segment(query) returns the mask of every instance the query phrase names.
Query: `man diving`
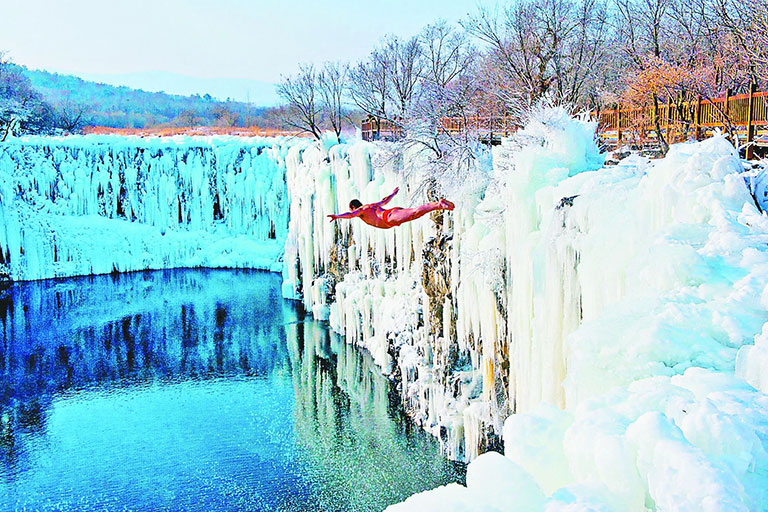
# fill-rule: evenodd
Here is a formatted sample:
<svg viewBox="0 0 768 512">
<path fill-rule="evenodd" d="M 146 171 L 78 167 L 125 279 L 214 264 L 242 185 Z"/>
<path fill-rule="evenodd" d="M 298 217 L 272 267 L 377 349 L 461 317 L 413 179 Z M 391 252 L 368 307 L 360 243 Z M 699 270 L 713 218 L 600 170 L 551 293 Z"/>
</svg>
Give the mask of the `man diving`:
<svg viewBox="0 0 768 512">
<path fill-rule="evenodd" d="M 349 202 L 350 211 L 342 214 L 328 215 L 331 221 L 358 217 L 367 224 L 382 229 L 388 229 L 419 218 L 428 213 L 437 210 L 453 210 L 455 206 L 452 202 L 445 199 L 424 204 L 415 208 L 404 208 L 396 207 L 389 209 L 382 208 L 399 192 L 397 187 L 392 193 L 378 202 L 363 205 L 357 198 Z"/>
</svg>

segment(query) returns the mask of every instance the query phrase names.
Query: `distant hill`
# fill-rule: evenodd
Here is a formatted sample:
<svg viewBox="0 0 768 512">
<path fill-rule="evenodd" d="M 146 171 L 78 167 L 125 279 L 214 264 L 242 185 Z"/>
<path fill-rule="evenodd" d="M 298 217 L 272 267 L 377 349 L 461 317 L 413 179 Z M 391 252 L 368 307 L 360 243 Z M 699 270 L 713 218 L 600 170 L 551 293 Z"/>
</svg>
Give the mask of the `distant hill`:
<svg viewBox="0 0 768 512">
<path fill-rule="evenodd" d="M 122 86 L 149 91 L 190 96 L 196 94 L 202 95 L 207 93 L 216 99 L 238 101 L 260 106 L 269 107 L 277 105 L 280 101 L 276 91 L 275 84 L 256 80 L 231 78 L 201 78 L 161 71 L 116 74 L 79 74 L 83 79 L 95 82 L 118 86 Z"/>
<path fill-rule="evenodd" d="M 269 108 L 233 101 L 219 101 L 208 95 L 181 96 L 162 92 L 151 92 L 87 81 L 75 76 L 28 69 L 22 66 L 10 64 L 28 77 L 32 85 L 54 109 L 84 109 L 84 125 L 118 128 L 144 128 L 168 126 L 256 126 L 268 127 L 275 122 Z"/>
</svg>

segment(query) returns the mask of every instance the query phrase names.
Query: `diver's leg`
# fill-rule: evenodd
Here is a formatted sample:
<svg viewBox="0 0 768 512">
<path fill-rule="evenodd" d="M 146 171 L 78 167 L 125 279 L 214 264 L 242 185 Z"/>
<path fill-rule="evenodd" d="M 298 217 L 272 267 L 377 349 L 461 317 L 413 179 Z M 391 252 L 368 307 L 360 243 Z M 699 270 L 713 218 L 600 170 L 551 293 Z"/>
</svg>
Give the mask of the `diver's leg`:
<svg viewBox="0 0 768 512">
<path fill-rule="evenodd" d="M 417 219 L 433 211 L 441 209 L 450 209 L 447 205 L 440 202 L 432 202 L 413 208 L 405 208 L 393 210 L 388 214 L 387 221 L 390 225 L 395 226 Z"/>
</svg>

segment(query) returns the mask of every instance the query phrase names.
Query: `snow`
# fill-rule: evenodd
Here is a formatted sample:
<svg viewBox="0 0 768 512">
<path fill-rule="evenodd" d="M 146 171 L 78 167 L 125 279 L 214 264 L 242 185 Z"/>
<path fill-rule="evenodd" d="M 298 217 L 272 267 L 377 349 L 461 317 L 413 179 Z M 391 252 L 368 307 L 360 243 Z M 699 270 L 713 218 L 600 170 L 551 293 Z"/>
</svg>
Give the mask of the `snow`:
<svg viewBox="0 0 768 512">
<path fill-rule="evenodd" d="M 541 509 L 546 498 L 530 475 L 506 457 L 494 452 L 489 452 L 478 457 L 468 469 L 467 476 L 467 488 L 452 484 L 412 496 L 402 503 L 388 508 L 391 512 L 415 510 L 426 512 L 458 512 L 476 510 L 481 502 L 484 510 L 501 512 L 513 510 L 526 511 Z"/>
<path fill-rule="evenodd" d="M 764 393 L 768 393 L 768 323 L 763 325 L 761 334 L 757 335 L 753 345 L 746 345 L 741 347 L 737 355 L 736 366 L 736 373 L 750 384 Z"/>
<path fill-rule="evenodd" d="M 55 138 L 29 137 L 0 144 L 0 262 L 12 279 L 18 280 L 173 267 L 246 267 L 280 270 L 284 243 L 287 233 L 287 194 L 285 182 L 284 154 L 291 143 L 284 139 L 221 137 L 186 137 L 152 138 L 108 136 L 84 136 Z"/>
</svg>

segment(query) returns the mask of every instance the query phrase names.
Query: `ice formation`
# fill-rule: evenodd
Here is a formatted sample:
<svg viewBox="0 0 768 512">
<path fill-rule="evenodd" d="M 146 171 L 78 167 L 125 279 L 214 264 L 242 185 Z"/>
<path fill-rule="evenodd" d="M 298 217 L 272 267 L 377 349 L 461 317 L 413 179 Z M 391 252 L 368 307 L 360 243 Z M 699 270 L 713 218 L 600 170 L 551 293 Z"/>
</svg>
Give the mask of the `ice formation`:
<svg viewBox="0 0 768 512">
<path fill-rule="evenodd" d="M 761 212 L 760 176 L 745 174 L 735 151 L 723 137 L 673 146 L 665 159 L 651 161 L 635 156 L 605 168 L 593 140 L 594 125 L 553 110 L 541 110 L 524 130 L 495 150 L 488 184 L 477 193 L 455 198 L 458 208 L 450 215 L 413 222 L 388 232 L 349 222 L 329 224 L 325 215 L 345 210 L 349 199 L 376 200 L 402 185 L 393 205 L 407 205 L 414 185 L 402 171 L 409 163 L 390 159 L 376 166 L 382 146 L 363 143 L 290 149 L 286 163 L 292 212 L 286 254 L 284 294 L 302 298 L 308 309 L 325 318 L 350 341 L 368 349 L 384 372 L 399 380 L 403 398 L 413 418 L 441 439 L 450 456 L 470 460 L 503 438 L 505 455 L 482 454 L 469 465 L 468 487 L 452 485 L 412 497 L 392 510 L 760 510 L 768 507 L 768 398 L 765 394 L 768 349 L 768 217 Z"/>
<path fill-rule="evenodd" d="M 400 186 L 392 206 L 410 206 L 422 200 L 423 167 L 418 153 L 393 154 L 387 143 L 188 139 L 167 142 L 131 140 L 33 139 L 0 147 L 1 260 L 13 279 L 172 266 L 251 266 L 278 269 L 282 256 L 283 295 L 303 301 L 306 308 L 353 343 L 369 350 L 381 371 L 397 381 L 408 414 L 440 440 L 448 456 L 471 461 L 466 486 L 452 485 L 412 497 L 392 510 L 759 510 L 768 508 L 768 234 L 766 171 L 746 170 L 724 138 L 674 145 L 666 157 L 656 161 L 634 156 L 607 167 L 594 142 L 595 125 L 556 109 L 539 109 L 526 128 L 493 150 L 492 167 L 482 158 L 477 167 L 449 176 L 457 209 L 449 214 L 436 213 L 388 231 L 354 221 L 328 222 L 327 214 L 345 211 L 350 200 L 376 201 Z M 503 447 L 504 455 L 482 452 Z"/>
<path fill-rule="evenodd" d="M 283 153 L 291 143 L 282 139 L 221 137 L 192 137 L 148 138 L 107 136 L 15 139 L 0 145 L 0 269 L 12 279 L 30 279 L 173 267 L 246 267 L 279 270 L 287 228 L 287 199 Z"/>
</svg>

